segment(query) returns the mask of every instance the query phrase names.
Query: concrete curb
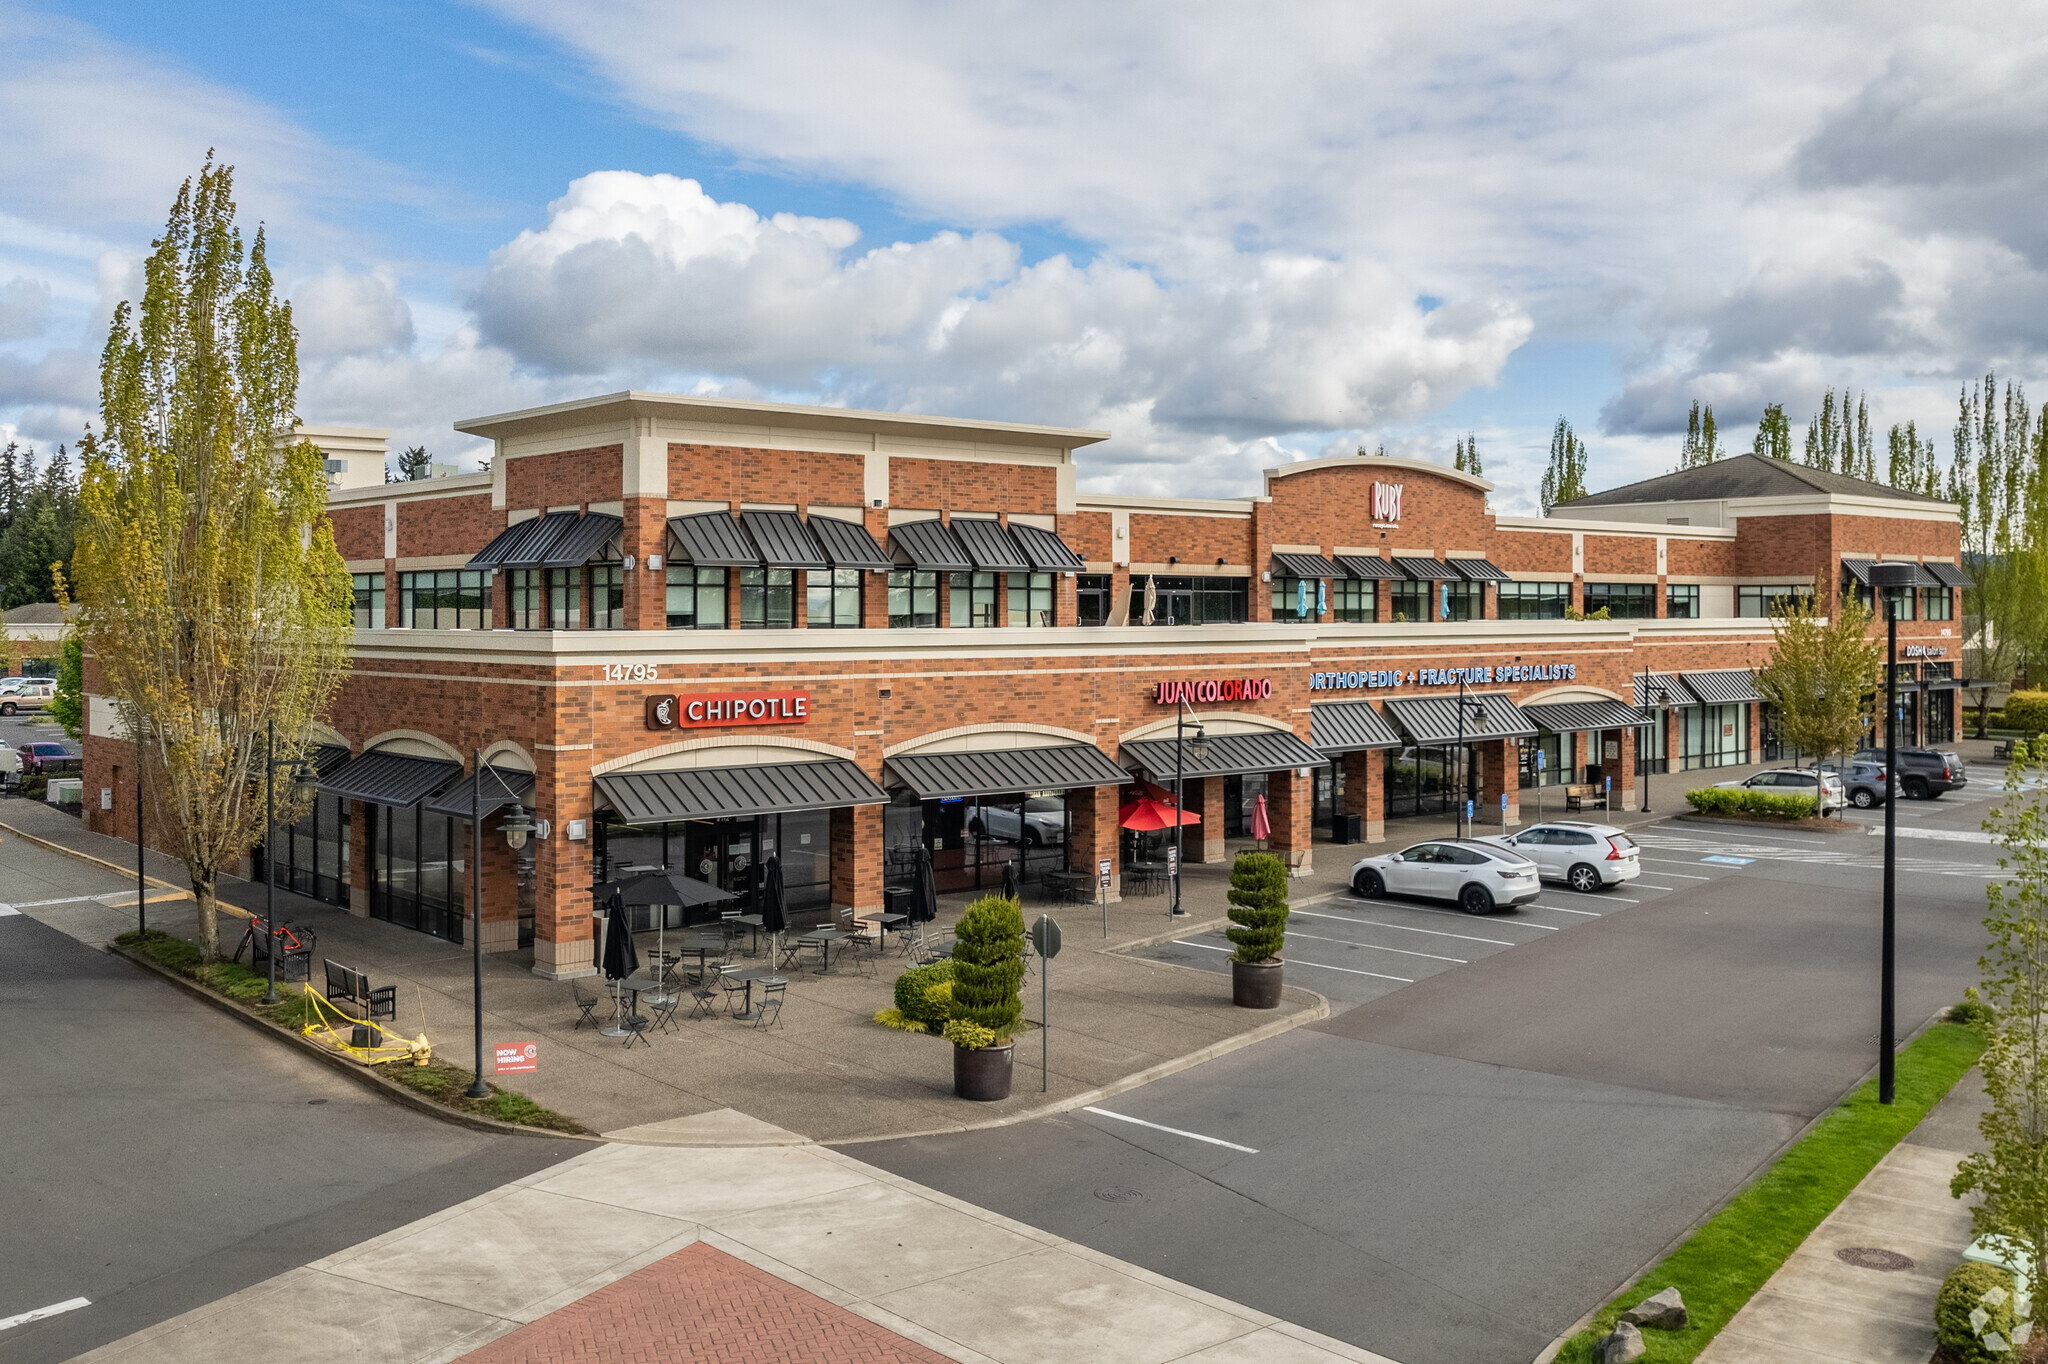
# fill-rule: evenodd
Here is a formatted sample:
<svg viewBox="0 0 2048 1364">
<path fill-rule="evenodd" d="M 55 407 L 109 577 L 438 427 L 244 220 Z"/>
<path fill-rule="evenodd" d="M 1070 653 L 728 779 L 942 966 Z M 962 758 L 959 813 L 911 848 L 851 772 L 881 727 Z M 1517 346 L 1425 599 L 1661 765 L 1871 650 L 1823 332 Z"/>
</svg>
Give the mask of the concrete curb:
<svg viewBox="0 0 2048 1364">
<path fill-rule="evenodd" d="M 133 867 L 123 867 L 74 848 L 24 831 L 0 821 L 0 833 L 9 834 L 25 842 L 113 871 L 125 877 L 133 877 Z M 182 887 L 145 874 L 143 878 L 146 883 L 161 889 L 177 891 L 191 899 L 190 887 Z M 222 911 L 237 917 L 249 917 L 245 912 L 219 901 Z"/>
<path fill-rule="evenodd" d="M 1116 955 L 1124 954 L 1132 950 L 1170 941 L 1186 936 L 1214 931 L 1224 927 L 1230 922 L 1226 916 L 1198 921 L 1191 920 L 1187 923 L 1163 933 L 1128 941 L 1109 947 L 1100 947 L 1093 949 L 1101 954 Z"/>
<path fill-rule="evenodd" d="M 279 1026 L 177 974 L 110 941 L 105 950 L 128 961 L 193 998 L 206 1003 L 396 1103 L 457 1126 L 490 1133 L 600 1143 L 605 1139 L 519 1125 L 450 1109 L 380 1075 L 375 1070 Z"/>
</svg>

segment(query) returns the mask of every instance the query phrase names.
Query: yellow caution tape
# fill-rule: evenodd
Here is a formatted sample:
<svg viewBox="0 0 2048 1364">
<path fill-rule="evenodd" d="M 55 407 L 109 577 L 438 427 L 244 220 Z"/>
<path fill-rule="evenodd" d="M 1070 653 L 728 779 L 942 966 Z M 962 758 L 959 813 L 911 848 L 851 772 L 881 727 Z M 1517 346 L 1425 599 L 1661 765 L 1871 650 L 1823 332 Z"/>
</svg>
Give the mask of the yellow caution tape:
<svg viewBox="0 0 2048 1364">
<path fill-rule="evenodd" d="M 428 1066 L 432 1058 L 431 1046 L 424 1032 L 414 1039 L 407 1039 L 370 1020 L 354 1018 L 315 991 L 309 982 L 301 985 L 304 996 L 311 1002 L 314 1020 L 302 1027 L 302 1034 L 310 1039 L 328 1044 L 367 1065 L 406 1060 L 416 1067 Z M 371 1028 L 382 1041 L 376 1045 L 358 1046 L 340 1030 L 344 1024 L 349 1029 L 360 1027 Z"/>
</svg>

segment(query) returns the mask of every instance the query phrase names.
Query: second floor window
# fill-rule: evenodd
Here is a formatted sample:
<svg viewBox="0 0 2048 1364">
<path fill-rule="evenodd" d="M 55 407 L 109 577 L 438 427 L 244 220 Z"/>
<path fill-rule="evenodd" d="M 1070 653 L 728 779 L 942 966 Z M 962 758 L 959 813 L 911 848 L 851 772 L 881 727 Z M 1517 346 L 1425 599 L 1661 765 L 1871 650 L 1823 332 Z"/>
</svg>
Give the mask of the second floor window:
<svg viewBox="0 0 2048 1364">
<path fill-rule="evenodd" d="M 742 629 L 794 628 L 794 570 L 786 568 L 742 568 L 740 572 L 741 624 Z"/>
<path fill-rule="evenodd" d="M 583 569 L 579 568 L 547 569 L 547 628 L 554 630 L 573 630 L 582 628 Z"/>
<path fill-rule="evenodd" d="M 936 572 L 905 569 L 892 569 L 889 574 L 888 602 L 890 628 L 932 628 L 938 625 L 938 576 Z"/>
<path fill-rule="evenodd" d="M 1638 619 L 1654 617 L 1655 585 L 1650 583 L 1603 583 L 1587 582 L 1584 587 L 1584 610 L 1589 615 L 1605 607 L 1611 619 Z"/>
<path fill-rule="evenodd" d="M 354 600 L 353 621 L 355 629 L 383 629 L 386 625 L 386 595 L 385 576 L 382 572 L 370 573 L 359 573 L 352 575 Z"/>
<path fill-rule="evenodd" d="M 620 564 L 594 566 L 590 571 L 590 604 L 591 628 L 603 630 L 625 629 L 624 592 L 624 570 Z"/>
<path fill-rule="evenodd" d="M 1439 593 L 1443 619 L 1455 621 L 1483 620 L 1485 583 L 1477 581 L 1458 581 L 1440 585 Z"/>
<path fill-rule="evenodd" d="M 854 569 L 827 569 L 806 571 L 806 623 L 809 628 L 859 628 L 863 622 L 861 571 Z"/>
<path fill-rule="evenodd" d="M 1504 620 L 1564 619 L 1570 602 L 1570 584 L 1550 582 L 1503 582 L 1497 584 L 1497 616 Z"/>
<path fill-rule="evenodd" d="M 1109 623 L 1113 589 L 1113 577 L 1106 574 L 1080 574 L 1077 579 L 1077 622 L 1084 626 L 1102 626 Z"/>
<path fill-rule="evenodd" d="M 1008 623 L 1013 628 L 1041 628 L 1053 625 L 1053 575 L 1049 573 L 1013 573 L 1007 575 Z"/>
<path fill-rule="evenodd" d="M 490 629 L 488 576 L 481 571 L 459 570 L 404 572 L 399 575 L 401 625 L 405 628 L 429 630 L 442 629 Z"/>
<path fill-rule="evenodd" d="M 1811 597 L 1810 589 L 1802 585 L 1787 584 L 1783 585 L 1739 585 L 1736 590 L 1737 616 L 1747 618 L 1769 618 L 1783 605 L 1788 605 L 1792 599 Z"/>
<path fill-rule="evenodd" d="M 1924 612 L 1923 619 L 1932 621 L 1953 619 L 1953 597 L 1950 589 L 1946 587 L 1932 587 L 1924 590 L 1923 597 Z"/>
<path fill-rule="evenodd" d="M 670 629 L 724 629 L 726 624 L 727 569 L 720 567 L 700 567 L 686 564 L 681 566 L 671 565 L 666 569 L 666 626 Z"/>
<path fill-rule="evenodd" d="M 509 612 L 512 629 L 535 630 L 547 628 L 543 609 L 544 577 L 542 570 L 528 569 L 510 570 L 508 577 Z"/>
<path fill-rule="evenodd" d="M 1432 598 L 1432 584 L 1403 579 L 1392 584 L 1392 602 L 1393 620 L 1400 622 L 1421 622 L 1434 620 L 1436 604 Z"/>
<path fill-rule="evenodd" d="M 1335 620 L 1351 623 L 1368 623 L 1376 620 L 1376 582 L 1372 580 L 1345 579 L 1332 583 L 1332 608 Z"/>
<path fill-rule="evenodd" d="M 1312 621 L 1316 615 L 1318 584 L 1314 581 L 1287 576 L 1276 575 L 1271 582 L 1271 619 L 1276 622 L 1295 622 Z"/>
<path fill-rule="evenodd" d="M 1699 584 L 1668 584 L 1666 591 L 1666 614 L 1668 618 L 1701 619 L 1701 597 Z"/>
<path fill-rule="evenodd" d="M 996 603 L 996 573 L 979 571 L 970 573 L 953 573 L 949 575 L 949 624 L 956 628 L 992 628 L 997 624 Z"/>
<path fill-rule="evenodd" d="M 1915 588 L 1909 587 L 1885 588 L 1885 596 L 1895 618 L 1899 620 L 1914 620 L 1914 606 Z"/>
</svg>

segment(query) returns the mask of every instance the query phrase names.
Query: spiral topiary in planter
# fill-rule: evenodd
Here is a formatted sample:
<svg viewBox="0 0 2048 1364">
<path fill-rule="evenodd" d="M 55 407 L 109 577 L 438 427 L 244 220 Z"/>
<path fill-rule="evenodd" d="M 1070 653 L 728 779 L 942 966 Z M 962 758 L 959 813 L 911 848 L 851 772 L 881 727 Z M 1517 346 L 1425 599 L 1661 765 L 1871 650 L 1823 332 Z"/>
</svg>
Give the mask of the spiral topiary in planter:
<svg viewBox="0 0 2048 1364">
<path fill-rule="evenodd" d="M 983 1101 L 1005 1099 L 1010 1095 L 1014 1049 L 1012 1035 L 1023 1014 L 1019 990 L 1024 973 L 1024 926 L 1017 900 L 989 895 L 971 904 L 955 928 L 951 1017 L 943 1034 L 955 1044 L 955 1084 L 957 1097 Z"/>
<path fill-rule="evenodd" d="M 1267 1009 L 1278 1007 L 1283 981 L 1283 965 L 1279 955 L 1283 947 L 1289 910 L 1286 899 L 1288 874 L 1284 860 L 1267 852 L 1242 853 L 1232 866 L 1229 917 L 1234 925 L 1226 934 L 1236 947 L 1232 957 L 1233 1003 L 1241 1007 Z"/>
</svg>

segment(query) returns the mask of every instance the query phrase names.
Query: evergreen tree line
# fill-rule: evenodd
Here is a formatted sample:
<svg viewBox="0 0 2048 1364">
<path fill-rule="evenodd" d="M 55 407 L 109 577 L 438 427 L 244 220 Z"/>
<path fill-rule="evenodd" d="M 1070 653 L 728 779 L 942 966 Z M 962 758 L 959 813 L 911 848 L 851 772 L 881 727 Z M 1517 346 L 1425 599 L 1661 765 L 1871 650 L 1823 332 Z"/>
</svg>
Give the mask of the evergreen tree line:
<svg viewBox="0 0 2048 1364">
<path fill-rule="evenodd" d="M 78 514 L 78 486 L 70 454 L 63 444 L 39 469 L 36 450 L 11 441 L 0 449 L 0 609 L 56 599 L 52 564 L 61 564 L 68 575 Z"/>
</svg>

